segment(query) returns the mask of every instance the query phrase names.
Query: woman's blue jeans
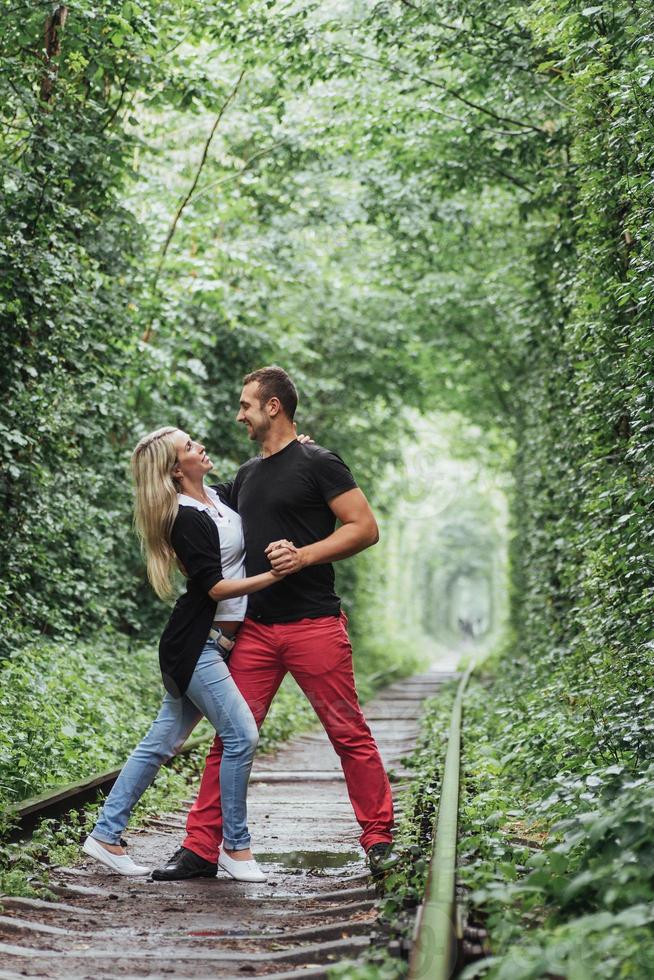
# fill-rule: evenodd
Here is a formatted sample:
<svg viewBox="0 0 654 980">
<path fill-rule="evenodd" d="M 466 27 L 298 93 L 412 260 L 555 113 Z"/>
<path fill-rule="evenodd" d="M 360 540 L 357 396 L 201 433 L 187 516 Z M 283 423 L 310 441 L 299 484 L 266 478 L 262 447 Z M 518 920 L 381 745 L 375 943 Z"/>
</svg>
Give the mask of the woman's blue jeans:
<svg viewBox="0 0 654 980">
<path fill-rule="evenodd" d="M 224 752 L 220 775 L 224 836 L 224 846 L 231 851 L 250 847 L 247 819 L 246 793 L 254 754 L 258 740 L 257 727 L 249 707 L 237 688 L 226 664 L 219 654 L 214 640 L 208 640 L 203 649 L 186 692 L 179 700 L 166 693 L 160 711 L 150 730 L 130 756 L 105 802 L 91 836 L 105 843 L 118 844 L 129 819 L 132 809 L 153 781 L 161 765 L 178 752 L 203 715 L 210 721 L 223 743 Z"/>
</svg>

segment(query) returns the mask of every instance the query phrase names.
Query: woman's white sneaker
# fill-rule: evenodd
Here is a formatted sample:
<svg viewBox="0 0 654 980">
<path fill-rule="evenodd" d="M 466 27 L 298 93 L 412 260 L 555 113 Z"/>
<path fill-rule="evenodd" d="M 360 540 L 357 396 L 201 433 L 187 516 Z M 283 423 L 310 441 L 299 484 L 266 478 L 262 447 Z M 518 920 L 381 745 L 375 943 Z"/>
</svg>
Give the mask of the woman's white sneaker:
<svg viewBox="0 0 654 980">
<path fill-rule="evenodd" d="M 250 882 L 265 882 L 268 876 L 263 872 L 254 859 L 246 860 L 235 860 L 221 850 L 218 859 L 218 865 L 236 880 Z"/>
<path fill-rule="evenodd" d="M 121 855 L 110 852 L 91 836 L 86 838 L 82 848 L 83 852 L 90 856 L 118 874 L 126 876 L 143 876 L 151 873 L 151 868 L 138 865 L 126 854 Z"/>
</svg>

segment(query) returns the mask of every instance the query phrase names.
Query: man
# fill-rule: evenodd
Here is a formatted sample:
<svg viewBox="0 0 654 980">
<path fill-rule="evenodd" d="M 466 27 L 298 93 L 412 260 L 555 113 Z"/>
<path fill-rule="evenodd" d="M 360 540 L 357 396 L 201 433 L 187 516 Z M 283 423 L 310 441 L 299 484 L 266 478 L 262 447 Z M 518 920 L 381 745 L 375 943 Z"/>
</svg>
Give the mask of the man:
<svg viewBox="0 0 654 980">
<path fill-rule="evenodd" d="M 285 674 L 289 671 L 309 699 L 341 760 L 349 796 L 362 831 L 360 839 L 374 874 L 383 870 L 391 861 L 392 795 L 381 757 L 359 706 L 354 682 L 351 648 L 346 629 L 346 619 L 334 589 L 333 561 L 344 559 L 376 543 L 379 536 L 374 514 L 344 461 L 319 445 L 298 442 L 293 421 L 298 392 L 285 370 L 269 366 L 245 376 L 237 420 L 246 426 L 250 439 L 259 443 L 261 454 L 245 463 L 227 489 L 231 504 L 243 519 L 248 577 L 271 569 L 288 574 L 280 582 L 249 597 L 247 613 L 230 660 L 230 671 L 260 726 Z M 222 836 L 219 775 L 223 743 L 216 737 L 207 759 L 199 794 L 187 818 L 187 835 L 182 847 L 165 867 L 153 872 L 158 881 L 215 875 Z"/>
</svg>

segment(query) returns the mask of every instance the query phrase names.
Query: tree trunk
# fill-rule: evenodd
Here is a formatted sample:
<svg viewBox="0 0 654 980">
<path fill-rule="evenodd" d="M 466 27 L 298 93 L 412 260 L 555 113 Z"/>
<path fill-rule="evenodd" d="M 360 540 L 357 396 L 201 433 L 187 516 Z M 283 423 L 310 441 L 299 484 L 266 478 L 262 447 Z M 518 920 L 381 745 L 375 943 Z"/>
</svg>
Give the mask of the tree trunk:
<svg viewBox="0 0 654 980">
<path fill-rule="evenodd" d="M 61 47 L 60 33 L 63 29 L 68 15 L 68 7 L 60 4 L 46 20 L 45 28 L 44 59 L 45 70 L 40 89 L 40 96 L 43 101 L 49 101 L 52 95 L 58 68 L 56 60 L 60 55 Z"/>
</svg>

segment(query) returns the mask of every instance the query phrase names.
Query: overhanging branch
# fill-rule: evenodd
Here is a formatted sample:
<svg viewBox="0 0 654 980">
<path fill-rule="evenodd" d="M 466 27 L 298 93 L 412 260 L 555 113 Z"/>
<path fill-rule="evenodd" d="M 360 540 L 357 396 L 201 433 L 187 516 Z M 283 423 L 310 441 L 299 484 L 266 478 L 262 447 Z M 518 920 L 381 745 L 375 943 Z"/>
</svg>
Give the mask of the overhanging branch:
<svg viewBox="0 0 654 980">
<path fill-rule="evenodd" d="M 191 200 L 197 187 L 203 169 L 205 165 L 214 136 L 226 110 L 236 95 L 245 73 L 243 68 L 233 88 L 220 108 L 205 143 L 201 157 L 189 189 L 178 207 L 170 226 L 160 254 L 160 258 L 156 267 L 152 285 L 155 290 L 170 245 L 183 212 Z M 145 331 L 142 338 L 144 342 L 148 342 L 151 336 L 152 328 L 151 323 Z"/>
</svg>

